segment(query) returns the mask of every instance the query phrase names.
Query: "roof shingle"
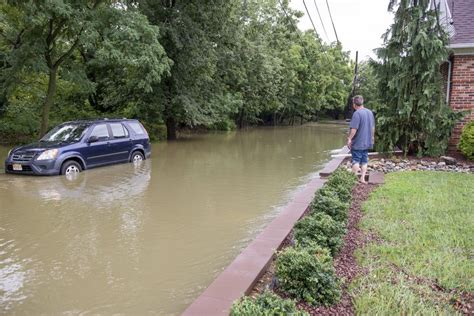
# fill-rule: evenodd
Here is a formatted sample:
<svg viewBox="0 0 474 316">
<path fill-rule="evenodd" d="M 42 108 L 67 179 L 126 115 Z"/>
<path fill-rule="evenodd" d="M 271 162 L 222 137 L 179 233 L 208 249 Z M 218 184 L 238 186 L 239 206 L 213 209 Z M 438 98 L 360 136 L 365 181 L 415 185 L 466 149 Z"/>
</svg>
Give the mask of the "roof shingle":
<svg viewBox="0 0 474 316">
<path fill-rule="evenodd" d="M 455 34 L 450 40 L 450 44 L 474 44 L 474 0 L 447 0 L 448 4 L 449 5 L 454 23 Z"/>
</svg>

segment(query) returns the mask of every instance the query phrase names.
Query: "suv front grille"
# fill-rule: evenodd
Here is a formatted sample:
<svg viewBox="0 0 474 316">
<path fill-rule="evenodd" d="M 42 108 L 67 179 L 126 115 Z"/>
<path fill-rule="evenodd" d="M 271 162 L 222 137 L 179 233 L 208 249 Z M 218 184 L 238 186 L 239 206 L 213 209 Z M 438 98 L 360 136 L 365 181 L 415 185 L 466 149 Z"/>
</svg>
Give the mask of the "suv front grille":
<svg viewBox="0 0 474 316">
<path fill-rule="evenodd" d="M 31 161 L 34 157 L 35 156 L 35 152 L 23 152 L 19 153 L 16 153 L 12 155 L 12 160 L 15 161 L 24 162 Z"/>
</svg>

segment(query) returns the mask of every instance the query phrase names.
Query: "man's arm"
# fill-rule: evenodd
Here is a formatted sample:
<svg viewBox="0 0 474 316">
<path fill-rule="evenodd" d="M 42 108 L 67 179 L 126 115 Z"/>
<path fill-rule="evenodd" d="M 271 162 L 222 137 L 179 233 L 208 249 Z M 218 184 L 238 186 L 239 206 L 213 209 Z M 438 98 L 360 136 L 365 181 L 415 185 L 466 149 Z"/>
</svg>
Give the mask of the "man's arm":
<svg viewBox="0 0 474 316">
<path fill-rule="evenodd" d="M 347 146 L 350 150 L 351 149 L 352 141 L 352 140 L 355 135 L 357 131 L 357 129 L 353 128 L 351 128 L 350 131 L 347 142 Z"/>
</svg>

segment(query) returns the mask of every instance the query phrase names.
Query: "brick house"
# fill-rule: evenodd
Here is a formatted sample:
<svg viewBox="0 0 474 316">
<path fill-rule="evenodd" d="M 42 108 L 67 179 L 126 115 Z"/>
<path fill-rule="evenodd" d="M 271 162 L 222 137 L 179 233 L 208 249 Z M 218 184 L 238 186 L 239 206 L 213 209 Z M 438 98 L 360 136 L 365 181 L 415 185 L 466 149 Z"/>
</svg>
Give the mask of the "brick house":
<svg viewBox="0 0 474 316">
<path fill-rule="evenodd" d="M 457 151 L 457 147 L 462 129 L 466 123 L 474 119 L 474 0 L 435 0 L 440 9 L 440 20 L 445 26 L 450 36 L 449 46 L 450 54 L 448 61 L 441 67 L 446 81 L 447 103 L 456 111 L 469 111 L 462 121 L 458 122 L 453 131 L 448 150 L 451 152 Z"/>
</svg>

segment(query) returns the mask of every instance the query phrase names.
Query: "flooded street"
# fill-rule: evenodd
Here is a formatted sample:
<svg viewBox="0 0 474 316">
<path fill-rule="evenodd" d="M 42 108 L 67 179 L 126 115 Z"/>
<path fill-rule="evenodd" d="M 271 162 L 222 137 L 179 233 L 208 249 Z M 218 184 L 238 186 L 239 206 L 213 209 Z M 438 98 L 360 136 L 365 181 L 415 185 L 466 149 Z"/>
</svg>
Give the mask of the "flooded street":
<svg viewBox="0 0 474 316">
<path fill-rule="evenodd" d="M 250 129 L 236 132 L 194 135 L 175 142 L 155 143 L 152 148 L 152 158 L 136 168 L 131 163 L 87 170 L 72 182 L 63 177 L 37 177 L 10 175 L 0 172 L 0 309 L 2 314 L 108 314 L 117 313 L 131 315 L 158 314 L 180 314 L 237 255 L 278 212 L 280 206 L 329 159 L 330 150 L 342 147 L 345 143 L 345 125 L 316 124 L 299 127 Z M 0 147 L 1 167 L 9 148 Z"/>
</svg>

